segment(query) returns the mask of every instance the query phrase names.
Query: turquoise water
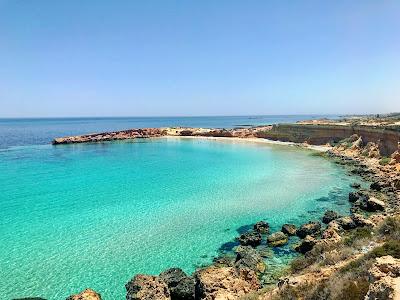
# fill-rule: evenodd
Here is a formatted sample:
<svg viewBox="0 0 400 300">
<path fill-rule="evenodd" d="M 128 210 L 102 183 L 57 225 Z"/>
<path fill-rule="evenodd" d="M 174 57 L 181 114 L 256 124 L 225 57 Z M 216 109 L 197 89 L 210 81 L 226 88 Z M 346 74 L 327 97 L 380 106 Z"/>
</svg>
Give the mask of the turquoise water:
<svg viewBox="0 0 400 300">
<path fill-rule="evenodd" d="M 107 299 L 124 299 L 125 293 L 124 284 L 138 272 L 157 274 L 166 268 L 176 266 L 190 273 L 199 265 L 209 263 L 217 254 L 222 244 L 235 239 L 239 227 L 265 219 L 276 229 L 284 222 L 300 223 L 306 219 L 320 217 L 325 207 L 343 211 L 348 210 L 347 197 L 350 180 L 343 169 L 322 158 L 310 155 L 310 151 L 301 150 L 291 147 L 229 141 L 220 142 L 202 139 L 162 138 L 136 141 L 77 145 L 16 147 L 0 151 L 0 292 L 2 300 L 16 297 L 39 296 L 49 299 L 60 299 L 88 287 L 95 289 Z"/>
</svg>

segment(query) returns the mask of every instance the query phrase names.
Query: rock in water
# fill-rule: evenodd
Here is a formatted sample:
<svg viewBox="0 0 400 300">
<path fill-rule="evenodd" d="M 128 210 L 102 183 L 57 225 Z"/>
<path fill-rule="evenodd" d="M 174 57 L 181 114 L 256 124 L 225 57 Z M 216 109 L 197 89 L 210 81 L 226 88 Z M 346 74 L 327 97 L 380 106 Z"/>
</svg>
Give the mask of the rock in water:
<svg viewBox="0 0 400 300">
<path fill-rule="evenodd" d="M 224 267 L 220 268 L 213 266 L 196 271 L 195 275 L 196 285 L 196 299 L 206 300 L 227 299 L 238 299 L 248 293 L 258 290 L 260 286 L 258 279 L 254 271 L 243 269 L 239 271 L 232 267 Z"/>
<path fill-rule="evenodd" d="M 262 273 L 265 271 L 266 267 L 265 263 L 258 251 L 249 246 L 238 246 L 235 252 L 237 253 L 236 259 L 234 265 L 237 269 L 248 269 L 252 270 L 257 273 Z"/>
<path fill-rule="evenodd" d="M 193 277 L 187 276 L 183 270 L 179 268 L 172 268 L 163 272 L 159 275 L 162 280 L 167 284 L 170 292 L 171 300 L 193 300 L 194 298 L 195 286 L 195 282 Z"/>
<path fill-rule="evenodd" d="M 321 229 L 321 224 L 318 222 L 308 222 L 310 223 L 303 224 L 297 231 L 297 236 L 301 237 L 299 238 L 304 238 L 308 235 L 315 235 L 320 233 Z"/>
<path fill-rule="evenodd" d="M 282 227 L 281 231 L 285 234 L 289 236 L 297 235 L 296 234 L 297 229 L 295 225 L 291 224 L 284 224 Z"/>
<path fill-rule="evenodd" d="M 261 244 L 261 242 L 262 238 L 260 233 L 254 231 L 250 231 L 241 235 L 238 240 L 241 245 L 245 246 L 249 245 L 250 246 L 255 247 Z"/>
<path fill-rule="evenodd" d="M 322 222 L 325 224 L 327 224 L 334 220 L 339 218 L 339 214 L 334 211 L 330 210 L 329 210 L 327 211 L 326 211 L 322 219 Z"/>
<path fill-rule="evenodd" d="M 269 232 L 269 225 L 268 223 L 263 221 L 261 221 L 257 222 L 254 226 L 254 230 L 259 233 L 261 234 L 265 234 Z"/>
<path fill-rule="evenodd" d="M 316 244 L 316 239 L 311 236 L 307 235 L 295 249 L 297 251 L 303 254 L 304 254 L 312 249 Z"/>
<path fill-rule="evenodd" d="M 101 295 L 91 289 L 85 289 L 85 290 L 78 294 L 73 295 L 69 296 L 66 300 L 101 300 Z"/>
<path fill-rule="evenodd" d="M 288 241 L 288 236 L 281 231 L 278 231 L 268 236 L 267 240 L 268 244 L 274 247 L 281 246 L 287 243 Z"/>
<path fill-rule="evenodd" d="M 170 293 L 167 285 L 160 277 L 140 274 L 138 274 L 130 281 L 125 285 L 127 291 L 126 300 L 155 300 L 153 299 L 162 300 L 171 300 Z"/>
</svg>

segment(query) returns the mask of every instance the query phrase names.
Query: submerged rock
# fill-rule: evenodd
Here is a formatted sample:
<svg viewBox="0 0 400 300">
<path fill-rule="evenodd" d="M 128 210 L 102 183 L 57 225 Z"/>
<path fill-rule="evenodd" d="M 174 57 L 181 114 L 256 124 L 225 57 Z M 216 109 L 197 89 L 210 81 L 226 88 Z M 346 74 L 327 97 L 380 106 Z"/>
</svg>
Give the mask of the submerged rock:
<svg viewBox="0 0 400 300">
<path fill-rule="evenodd" d="M 355 182 L 351 184 L 350 183 L 350 187 L 357 189 L 358 189 L 362 186 L 360 185 L 362 184 Z"/>
<path fill-rule="evenodd" d="M 101 300 L 101 295 L 99 294 L 95 291 L 91 289 L 85 289 L 85 290 L 78 294 L 73 295 L 69 296 L 66 300 Z M 32 299 L 40 299 L 38 298 L 29 298 Z M 27 297 L 26 299 L 28 299 Z"/>
<path fill-rule="evenodd" d="M 127 291 L 126 300 L 151 300 L 155 299 L 162 300 L 171 300 L 169 289 L 167 285 L 160 277 L 140 274 L 138 274 L 130 281 L 125 285 Z"/>
<path fill-rule="evenodd" d="M 301 237 L 299 238 L 304 238 L 308 235 L 315 235 L 319 234 L 321 230 L 321 226 L 320 222 L 313 221 L 315 222 L 310 222 L 302 225 L 297 231 L 297 236 Z"/>
<path fill-rule="evenodd" d="M 268 223 L 263 221 L 261 221 L 257 222 L 254 226 L 254 230 L 259 233 L 261 234 L 265 234 L 269 232 L 269 225 Z"/>
<path fill-rule="evenodd" d="M 340 217 L 338 213 L 334 211 L 330 210 L 329 210 L 325 212 L 323 217 L 322 220 L 323 223 L 327 224 L 334 220 L 339 218 Z"/>
<path fill-rule="evenodd" d="M 281 231 L 278 231 L 268 236 L 267 240 L 268 244 L 274 247 L 281 246 L 287 243 L 288 241 L 288 236 Z"/>
<path fill-rule="evenodd" d="M 258 290 L 260 286 L 258 279 L 254 271 L 247 269 L 236 270 L 235 268 L 227 267 L 220 268 L 213 266 L 197 271 L 195 275 L 196 285 L 196 299 L 206 300 L 227 299 L 238 299 L 248 293 Z"/>
<path fill-rule="evenodd" d="M 244 246 L 250 245 L 249 246 L 255 247 L 261 244 L 261 242 L 262 238 L 260 233 L 254 231 L 250 231 L 241 235 L 238 239 L 240 244 Z"/>
<path fill-rule="evenodd" d="M 284 224 L 281 229 L 282 232 L 287 235 L 290 236 L 296 235 L 296 233 L 297 229 L 295 225 L 291 224 Z"/>
<path fill-rule="evenodd" d="M 159 277 L 166 283 L 168 287 L 170 292 L 171 300 L 190 300 L 194 299 L 195 295 L 194 296 L 195 290 L 195 282 L 193 277 L 187 276 L 183 270 L 179 268 L 172 268 L 160 273 Z"/>
<path fill-rule="evenodd" d="M 237 254 L 234 266 L 239 270 L 242 269 L 249 269 L 254 271 L 257 273 L 262 273 L 265 271 L 266 267 L 265 263 L 259 252 L 257 251 L 253 248 L 249 246 L 238 246 L 235 252 L 237 253 Z"/>
</svg>

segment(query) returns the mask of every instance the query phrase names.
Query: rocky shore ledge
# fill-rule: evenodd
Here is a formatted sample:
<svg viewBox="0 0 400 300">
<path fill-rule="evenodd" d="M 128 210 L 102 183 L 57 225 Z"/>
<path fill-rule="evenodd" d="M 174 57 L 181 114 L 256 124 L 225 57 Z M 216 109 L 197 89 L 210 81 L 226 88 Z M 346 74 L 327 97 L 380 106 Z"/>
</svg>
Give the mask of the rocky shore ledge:
<svg viewBox="0 0 400 300">
<path fill-rule="evenodd" d="M 211 265 L 198 269 L 192 274 L 187 274 L 178 268 L 168 269 L 156 276 L 152 275 L 136 274 L 126 285 L 126 300 L 224 299 L 275 299 L 400 299 L 400 150 L 398 138 L 395 150 L 392 145 L 397 135 L 395 130 L 390 141 L 380 140 L 373 141 L 375 137 L 353 134 L 340 140 L 336 138 L 329 141 L 331 149 L 322 155 L 348 169 L 349 175 L 358 175 L 370 183 L 369 188 L 363 188 L 357 183 L 352 184 L 353 190 L 347 197 L 352 207 L 347 215 L 341 215 L 334 211 L 327 210 L 319 220 L 310 220 L 298 227 L 292 224 L 282 224 L 281 231 L 271 232 L 267 221 L 260 221 L 254 224 L 252 229 L 238 236 L 237 240 L 239 244 L 234 251 L 234 255 L 224 255 L 217 257 Z M 55 144 L 106 141 L 130 138 L 158 137 L 167 135 L 184 136 L 189 135 L 235 137 L 265 137 L 265 132 L 273 130 L 271 125 L 244 129 L 214 130 L 180 128 L 146 129 L 63 138 L 54 140 Z M 274 284 L 265 284 L 262 279 L 268 267 L 264 262 L 261 244 L 264 240 L 270 248 L 279 248 L 295 237 L 300 240 L 293 249 L 301 254 L 291 262 L 290 266 Z M 69 300 L 98 300 L 102 297 L 95 291 L 88 289 L 78 294 L 70 296 Z"/>
</svg>

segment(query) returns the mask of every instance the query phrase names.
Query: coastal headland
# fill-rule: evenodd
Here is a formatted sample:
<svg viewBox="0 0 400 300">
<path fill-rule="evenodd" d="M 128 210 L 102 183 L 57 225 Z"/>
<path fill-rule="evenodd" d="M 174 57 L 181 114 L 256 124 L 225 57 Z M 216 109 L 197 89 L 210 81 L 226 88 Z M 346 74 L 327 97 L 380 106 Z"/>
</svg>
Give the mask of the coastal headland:
<svg viewBox="0 0 400 300">
<path fill-rule="evenodd" d="M 326 211 L 321 220 L 305 220 L 301 226 L 283 223 L 280 231 L 271 232 L 268 222 L 262 221 L 253 224 L 253 228 L 237 237 L 239 244 L 233 255 L 220 255 L 211 265 L 200 268 L 192 274 L 186 274 L 178 267 L 166 270 L 157 275 L 136 274 L 126 285 L 126 300 L 172 299 L 319 299 L 400 299 L 400 125 L 398 117 L 382 116 L 328 120 L 313 120 L 290 124 L 284 124 L 228 129 L 182 128 L 149 128 L 100 133 L 54 139 L 53 145 L 80 143 L 102 142 L 141 138 L 153 138 L 169 136 L 182 137 L 203 137 L 271 140 L 301 144 L 325 146 L 326 151 L 319 154 L 346 168 L 350 176 L 358 175 L 368 183 L 368 188 L 355 183 L 347 198 L 352 207 L 347 215 L 341 215 L 331 210 Z M 260 244 L 264 239 L 270 248 L 279 248 L 295 237 L 299 240 L 294 249 L 300 255 L 291 262 L 289 267 L 281 272 L 273 284 L 263 282 L 263 276 L 268 268 L 264 261 Z M 70 296 L 68 300 L 83 299 L 101 299 L 101 295 L 89 288 L 80 293 Z"/>
</svg>

